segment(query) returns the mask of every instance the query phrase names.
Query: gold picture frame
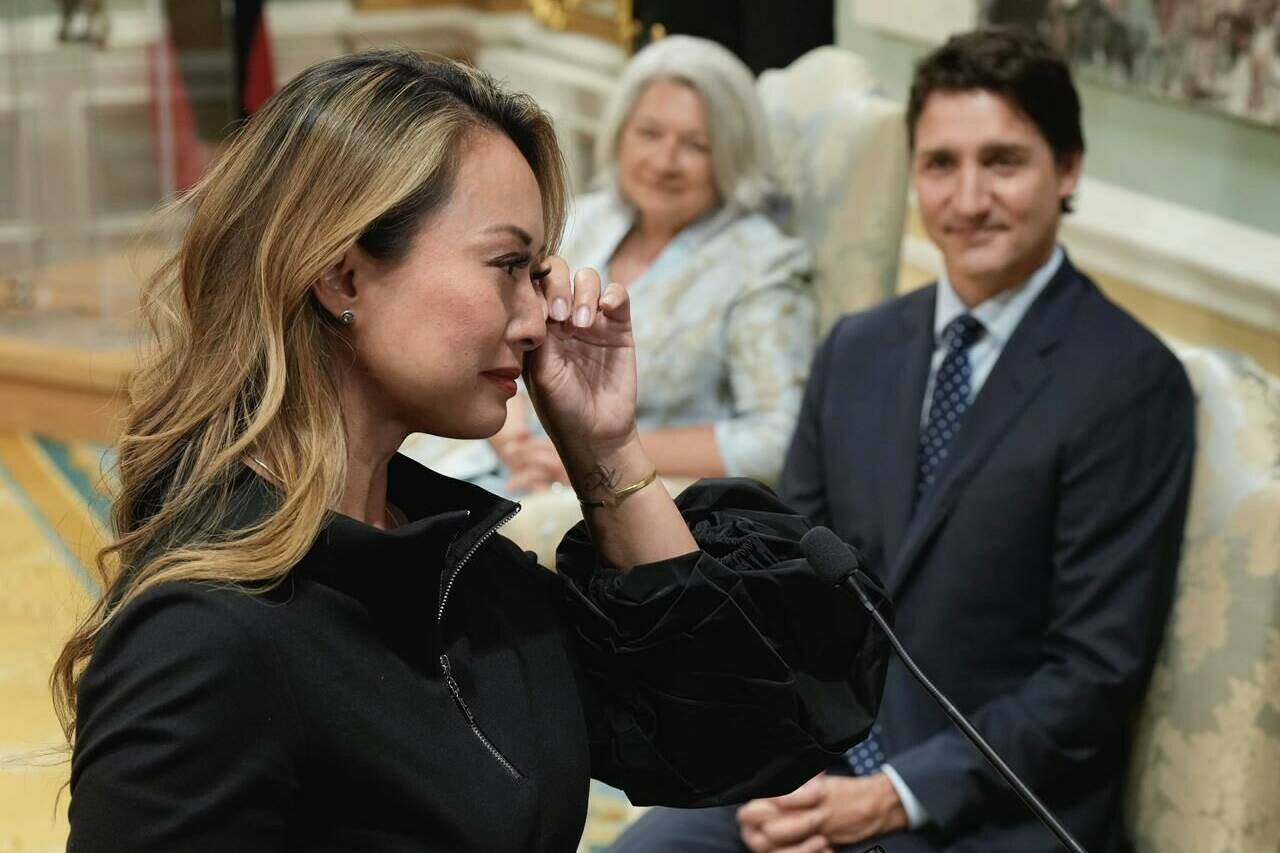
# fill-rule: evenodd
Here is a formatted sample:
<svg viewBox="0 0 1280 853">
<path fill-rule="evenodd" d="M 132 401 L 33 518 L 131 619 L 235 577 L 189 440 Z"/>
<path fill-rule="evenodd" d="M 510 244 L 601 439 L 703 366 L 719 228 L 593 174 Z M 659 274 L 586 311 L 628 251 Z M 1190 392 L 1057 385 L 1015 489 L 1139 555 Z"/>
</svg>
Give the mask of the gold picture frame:
<svg viewBox="0 0 1280 853">
<path fill-rule="evenodd" d="M 616 44 L 630 53 L 640 26 L 633 16 L 633 0 L 352 0 L 355 9 L 364 11 L 453 6 L 462 6 L 488 12 L 528 12 L 536 22 L 550 30 L 575 32 Z"/>
</svg>

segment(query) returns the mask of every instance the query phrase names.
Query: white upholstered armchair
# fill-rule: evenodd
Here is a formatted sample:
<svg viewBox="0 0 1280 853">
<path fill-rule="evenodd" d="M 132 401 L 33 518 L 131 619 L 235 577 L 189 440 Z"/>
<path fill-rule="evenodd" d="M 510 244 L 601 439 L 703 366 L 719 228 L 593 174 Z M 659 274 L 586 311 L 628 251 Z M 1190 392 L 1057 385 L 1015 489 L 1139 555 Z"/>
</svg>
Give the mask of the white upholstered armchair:
<svg viewBox="0 0 1280 853">
<path fill-rule="evenodd" d="M 862 59 L 841 47 L 825 46 L 810 51 L 784 69 L 765 71 L 757 84 L 769 122 L 777 175 L 793 201 L 783 229 L 805 241 L 814 255 L 816 288 L 823 334 L 840 315 L 876 304 L 895 293 L 907 202 L 908 156 L 902 105 L 875 94 L 875 82 Z"/>
<path fill-rule="evenodd" d="M 1127 829 L 1138 853 L 1273 853 L 1280 850 L 1280 630 L 1280 380 L 1238 354 L 1196 347 L 1176 347 L 1197 396 L 1197 447 L 1187 525 L 1172 614 L 1135 734 L 1126 808 Z"/>
</svg>

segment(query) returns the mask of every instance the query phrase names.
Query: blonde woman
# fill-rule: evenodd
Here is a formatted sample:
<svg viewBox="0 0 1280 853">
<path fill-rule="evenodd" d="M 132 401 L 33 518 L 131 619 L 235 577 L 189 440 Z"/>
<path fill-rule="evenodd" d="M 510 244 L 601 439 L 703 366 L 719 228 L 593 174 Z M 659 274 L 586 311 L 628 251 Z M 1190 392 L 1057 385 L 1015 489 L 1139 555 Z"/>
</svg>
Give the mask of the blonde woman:
<svg viewBox="0 0 1280 853">
<path fill-rule="evenodd" d="M 627 291 L 551 256 L 564 217 L 564 175 L 550 122 L 528 98 L 504 91 L 479 72 L 402 53 L 368 53 L 324 62 L 294 79 L 245 125 L 183 204 L 192 216 L 181 250 L 144 296 L 159 347 L 134 380 L 127 430 L 119 445 L 120 492 L 101 599 L 66 647 L 52 678 L 72 746 L 69 851 L 567 851 L 583 827 L 590 774 L 625 788 L 635 801 L 696 806 L 791 790 L 861 738 L 876 708 L 886 651 L 856 609 L 817 581 L 795 545 L 805 525 L 751 482 L 712 482 L 672 502 L 635 430 L 636 366 Z M 564 539 L 557 575 L 540 568 L 497 532 L 519 506 L 420 467 L 395 452 L 409 431 L 478 439 L 498 431 L 522 371 L 584 506 L 587 520 Z"/>
<path fill-rule="evenodd" d="M 637 421 L 643 441 L 661 475 L 668 477 L 744 476 L 775 483 L 794 427 L 817 333 L 815 303 L 809 286 L 810 256 L 803 243 L 784 234 L 770 218 L 771 206 L 782 203 L 773 183 L 767 127 L 750 70 L 723 46 L 701 38 L 674 35 L 646 46 L 627 66 L 607 107 L 596 150 L 599 190 L 578 199 L 562 252 L 569 263 L 599 269 L 607 280 L 624 285 L 631 296 L 640 381 Z M 542 435 L 527 406 L 516 405 L 507 426 L 492 442 L 512 492 L 535 491 L 569 479 L 550 440 Z"/>
</svg>

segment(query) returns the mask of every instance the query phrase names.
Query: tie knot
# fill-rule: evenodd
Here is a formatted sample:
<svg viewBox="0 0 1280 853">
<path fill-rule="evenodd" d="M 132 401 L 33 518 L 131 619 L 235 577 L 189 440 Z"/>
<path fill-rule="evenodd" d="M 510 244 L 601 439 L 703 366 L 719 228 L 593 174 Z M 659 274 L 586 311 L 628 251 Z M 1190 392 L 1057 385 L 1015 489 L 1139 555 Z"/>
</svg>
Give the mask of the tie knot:
<svg viewBox="0 0 1280 853">
<path fill-rule="evenodd" d="M 966 350 L 977 341 L 984 331 L 982 323 L 971 315 L 963 314 L 949 322 L 942 332 L 942 340 L 949 350 L 956 351 Z"/>
</svg>

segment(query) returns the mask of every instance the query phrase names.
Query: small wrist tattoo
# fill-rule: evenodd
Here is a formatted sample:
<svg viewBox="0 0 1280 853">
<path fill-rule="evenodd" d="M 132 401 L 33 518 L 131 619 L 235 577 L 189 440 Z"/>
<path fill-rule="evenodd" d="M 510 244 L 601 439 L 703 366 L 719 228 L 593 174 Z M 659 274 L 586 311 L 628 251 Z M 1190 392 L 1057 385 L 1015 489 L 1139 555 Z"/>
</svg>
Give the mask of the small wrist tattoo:
<svg viewBox="0 0 1280 853">
<path fill-rule="evenodd" d="M 583 475 L 583 489 L 589 493 L 598 490 L 614 491 L 620 478 L 617 471 L 601 465 Z"/>
<path fill-rule="evenodd" d="M 603 466 L 599 466 L 583 477 L 584 489 L 594 491 L 605 490 L 609 496 L 603 499 L 585 499 L 579 496 L 579 502 L 583 508 L 617 507 L 632 495 L 645 488 L 656 480 L 658 475 L 655 469 L 640 480 L 628 486 L 618 489 L 617 484 L 620 478 L 617 471 Z"/>
</svg>

